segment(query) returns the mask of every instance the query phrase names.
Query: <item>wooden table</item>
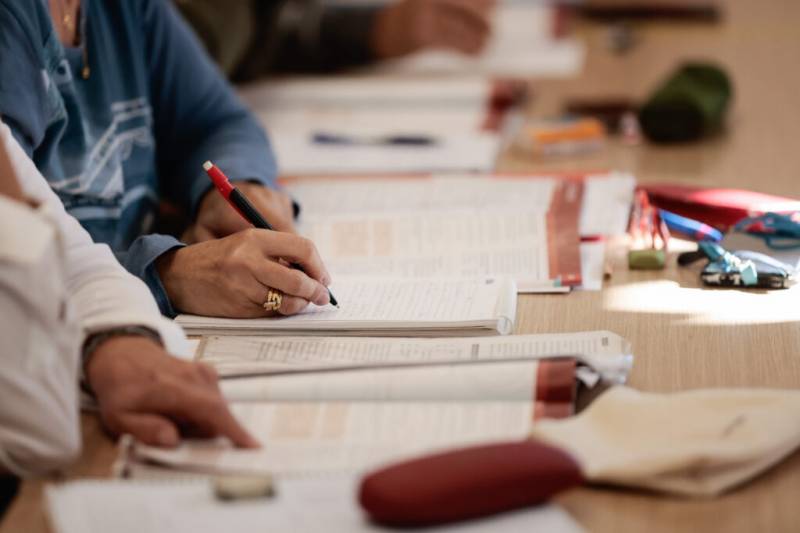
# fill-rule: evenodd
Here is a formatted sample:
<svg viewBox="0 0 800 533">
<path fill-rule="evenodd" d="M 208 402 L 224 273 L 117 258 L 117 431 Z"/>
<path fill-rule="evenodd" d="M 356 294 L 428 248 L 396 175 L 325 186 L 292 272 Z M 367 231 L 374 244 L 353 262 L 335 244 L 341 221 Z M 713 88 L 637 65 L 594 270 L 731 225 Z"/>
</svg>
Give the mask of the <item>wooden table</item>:
<svg viewBox="0 0 800 533">
<path fill-rule="evenodd" d="M 607 28 L 583 23 L 578 30 L 590 45 L 586 71 L 575 80 L 535 83 L 537 97 L 530 112 L 543 117 L 558 111 L 566 98 L 581 96 L 626 96 L 641 99 L 684 58 L 712 59 L 724 65 L 735 80 L 736 96 L 727 132 L 718 138 L 687 146 L 663 147 L 614 145 L 600 154 L 576 160 L 540 162 L 512 153 L 502 163 L 503 170 L 569 170 L 613 168 L 634 172 L 640 181 L 666 181 L 746 188 L 778 194 L 800 196 L 800 69 L 796 58 L 800 57 L 800 3 L 796 0 L 730 0 L 723 23 L 718 25 L 652 24 L 636 29 L 638 45 L 626 55 L 616 55 L 607 48 Z M 609 329 L 631 340 L 637 357 L 629 384 L 647 391 L 670 391 L 701 387 L 800 387 L 800 288 L 770 293 L 699 289 L 697 272 L 669 267 L 665 273 L 628 272 L 624 265 L 622 250 L 614 249 L 614 277 L 602 292 L 552 296 L 523 296 L 520 300 L 518 333 L 533 333 Z M 602 488 L 574 490 L 557 499 L 587 530 L 603 532 L 679 531 L 774 532 L 800 531 L 800 453 L 745 487 L 717 499 L 694 501 Z M 85 451 L 68 477 L 108 475 L 115 450 L 93 417 L 83 416 Z M 42 482 L 27 482 L 0 528 L 0 532 L 47 532 L 41 501 Z"/>
</svg>

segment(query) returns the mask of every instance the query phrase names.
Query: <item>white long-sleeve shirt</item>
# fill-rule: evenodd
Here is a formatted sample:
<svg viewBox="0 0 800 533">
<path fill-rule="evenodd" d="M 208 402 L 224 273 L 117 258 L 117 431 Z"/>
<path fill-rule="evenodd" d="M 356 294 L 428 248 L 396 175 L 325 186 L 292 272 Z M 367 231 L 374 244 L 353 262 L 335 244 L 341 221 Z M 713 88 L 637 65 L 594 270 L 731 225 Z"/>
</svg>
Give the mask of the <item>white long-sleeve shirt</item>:
<svg viewBox="0 0 800 533">
<path fill-rule="evenodd" d="M 0 139 L 9 155 L 13 169 L 26 195 L 40 205 L 36 210 L 0 196 L 0 371 L 0 469 L 22 476 L 44 473 L 64 465 L 80 451 L 80 438 L 78 416 L 78 383 L 80 348 L 88 335 L 115 327 L 135 325 L 148 327 L 159 333 L 168 351 L 179 356 L 187 354 L 187 340 L 178 326 L 161 316 L 156 304 L 144 283 L 123 269 L 107 246 L 94 243 L 77 221 L 68 215 L 35 166 L 13 138 L 8 128 L 0 122 Z"/>
</svg>

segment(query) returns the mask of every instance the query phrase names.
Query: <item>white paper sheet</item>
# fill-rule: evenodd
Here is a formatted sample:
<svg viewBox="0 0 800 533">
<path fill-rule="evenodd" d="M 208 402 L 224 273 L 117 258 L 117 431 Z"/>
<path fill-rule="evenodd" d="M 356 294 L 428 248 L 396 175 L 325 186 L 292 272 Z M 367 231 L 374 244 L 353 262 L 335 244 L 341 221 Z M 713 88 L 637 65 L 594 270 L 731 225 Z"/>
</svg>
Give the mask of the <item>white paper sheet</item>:
<svg viewBox="0 0 800 533">
<path fill-rule="evenodd" d="M 45 500 L 51 524 L 56 533 L 216 533 L 224 532 L 369 533 L 390 531 L 368 522 L 356 502 L 357 479 L 344 476 L 332 478 L 286 480 L 279 482 L 275 499 L 228 503 L 219 502 L 214 498 L 209 482 L 203 481 L 177 483 L 162 481 L 110 481 L 88 480 L 48 486 L 45 492 Z M 431 533 L 518 533 L 523 532 L 580 533 L 583 529 L 566 513 L 556 505 L 543 505 L 476 521 L 422 530 Z"/>
<path fill-rule="evenodd" d="M 596 369 L 607 383 L 623 384 L 632 365 L 631 344 L 620 336 L 608 331 L 590 331 L 571 333 L 472 338 L 432 339 L 398 338 L 282 337 L 263 338 L 255 337 L 207 337 L 195 359 L 211 364 L 221 376 L 242 375 L 255 372 L 286 371 L 308 368 L 444 362 L 451 361 L 481 361 L 525 357 L 533 358 L 560 355 L 572 355 Z"/>
<path fill-rule="evenodd" d="M 245 402 L 350 401 L 371 401 L 392 402 L 403 401 L 426 402 L 461 402 L 516 401 L 527 402 L 536 397 L 539 361 L 518 361 L 464 362 L 438 365 L 383 367 L 276 375 L 265 377 L 250 377 L 223 380 L 219 385 L 228 401 Z"/>
<path fill-rule="evenodd" d="M 475 59 L 454 52 L 440 51 L 426 51 L 410 57 L 382 64 L 370 70 L 386 75 L 401 76 L 428 74 L 471 75 L 478 73 L 499 76 L 540 77 L 568 77 L 576 75 L 582 68 L 586 49 L 576 38 L 553 38 L 554 18 L 554 9 L 551 5 L 524 0 L 503 2 L 496 11 L 493 22 L 493 35 L 483 53 Z"/>
<path fill-rule="evenodd" d="M 511 176 L 475 176 L 441 175 L 430 178 L 371 178 L 331 180 L 318 179 L 290 180 L 286 188 L 302 204 L 304 209 L 315 216 L 377 212 L 472 208 L 503 210 L 514 208 L 535 209 L 547 209 L 559 178 L 555 176 L 522 174 Z M 625 234 L 636 182 L 635 177 L 625 173 L 611 172 L 588 175 L 585 180 L 582 208 L 579 223 L 581 236 L 611 236 Z"/>
<path fill-rule="evenodd" d="M 136 457 L 177 468 L 230 473 L 269 473 L 280 477 L 332 472 L 360 472 L 386 463 L 409 458 L 432 451 L 497 441 L 522 439 L 529 433 L 533 422 L 534 405 L 532 401 L 466 403 L 450 402 L 336 402 L 232 403 L 231 407 L 234 414 L 264 446 L 256 450 L 233 449 L 221 442 L 189 441 L 173 450 L 137 445 Z"/>
<path fill-rule="evenodd" d="M 318 335 L 334 332 L 338 335 L 362 335 L 371 331 L 381 335 L 403 334 L 419 336 L 435 332 L 440 335 L 473 334 L 508 334 L 512 331 L 516 314 L 516 285 L 508 278 L 435 279 L 366 278 L 352 279 L 340 277 L 329 287 L 341 304 L 341 308 L 309 306 L 306 310 L 294 316 L 262 319 L 228 319 L 181 315 L 176 320 L 189 334 L 210 334 L 215 332 L 261 334 L 285 334 L 292 331 Z"/>
<path fill-rule="evenodd" d="M 557 184 L 556 178 L 545 175 L 528 178 L 524 176 L 516 177 L 488 176 L 441 175 L 433 177 L 335 179 L 302 179 L 289 181 L 286 186 L 288 192 L 300 202 L 305 212 L 314 217 L 382 212 L 431 211 L 449 209 L 500 210 L 515 209 L 548 210 Z"/>
<path fill-rule="evenodd" d="M 316 144 L 310 140 L 313 132 L 309 130 L 299 133 L 285 133 L 270 127 L 272 145 L 277 157 L 279 172 L 283 175 L 348 175 L 378 173 L 418 173 L 452 171 L 463 171 L 486 172 L 494 169 L 500 146 L 500 139 L 494 135 L 477 132 L 473 134 L 436 135 L 422 128 L 411 128 L 381 132 L 382 137 L 400 134 L 432 136 L 437 140 L 437 145 L 420 147 L 394 146 L 336 146 Z M 329 127 L 324 130 L 341 134 L 355 134 L 351 129 L 339 127 Z"/>
<path fill-rule="evenodd" d="M 606 271 L 606 247 L 607 245 L 605 241 L 600 241 L 596 242 L 588 242 L 580 244 L 582 281 L 581 285 L 577 290 L 592 291 L 598 291 L 602 289 L 604 279 Z"/>
<path fill-rule="evenodd" d="M 256 83 L 241 88 L 239 92 L 244 102 L 257 112 L 279 113 L 286 112 L 332 113 L 366 109 L 371 113 L 393 108 L 418 109 L 422 107 L 427 111 L 437 113 L 446 113 L 453 110 L 460 111 L 484 112 L 491 93 L 491 84 L 483 77 L 471 77 L 424 79 L 391 79 L 376 77 L 337 75 L 338 76 L 297 77 Z"/>
<path fill-rule="evenodd" d="M 580 232 L 581 236 L 613 236 L 624 235 L 626 231 L 636 183 L 635 178 L 629 174 L 613 172 L 608 174 L 589 176 L 585 182 L 582 211 L 579 223 Z"/>
<path fill-rule="evenodd" d="M 332 275 L 363 276 L 391 275 L 405 278 L 426 277 L 475 277 L 489 274 L 510 277 L 515 280 L 519 292 L 543 292 L 560 286 L 549 271 L 547 215 L 546 208 L 539 211 L 505 210 L 446 210 L 407 212 L 305 217 L 298 230 L 315 243 Z"/>
<path fill-rule="evenodd" d="M 256 84 L 241 91 L 242 97 L 269 132 L 280 170 L 283 175 L 326 174 L 410 173 L 446 171 L 490 171 L 493 167 L 502 142 L 497 134 L 483 130 L 490 102 L 491 82 L 483 79 L 447 80 L 391 80 L 372 78 L 340 76 L 323 78 L 305 78 Z M 355 137 L 371 136 L 381 138 L 401 135 L 422 136 L 437 141 L 432 146 L 362 145 L 345 146 L 314 143 L 313 136 L 318 133 Z"/>
</svg>

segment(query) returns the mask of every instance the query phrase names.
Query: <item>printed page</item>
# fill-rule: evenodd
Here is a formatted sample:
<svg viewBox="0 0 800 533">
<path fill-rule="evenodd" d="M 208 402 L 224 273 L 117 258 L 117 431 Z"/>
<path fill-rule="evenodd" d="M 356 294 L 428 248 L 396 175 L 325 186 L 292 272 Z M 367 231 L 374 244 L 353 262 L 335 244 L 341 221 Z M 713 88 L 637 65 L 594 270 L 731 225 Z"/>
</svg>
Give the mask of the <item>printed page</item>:
<svg viewBox="0 0 800 533">
<path fill-rule="evenodd" d="M 534 290 L 541 287 L 553 287 L 558 285 L 552 278 L 549 271 L 547 217 L 546 211 L 437 210 L 383 214 L 362 214 L 346 216 L 307 217 L 300 228 L 300 232 L 315 242 L 332 275 L 391 275 L 401 277 L 474 277 L 492 275 L 510 276 L 515 280 L 520 291 Z"/>
<path fill-rule="evenodd" d="M 554 177 L 450 176 L 427 177 L 332 179 L 302 179 L 286 180 L 287 191 L 303 205 L 303 212 L 318 217 L 361 214 L 453 209 L 494 210 L 515 209 L 537 211 L 548 211 L 558 180 Z"/>
<path fill-rule="evenodd" d="M 537 396 L 536 388 L 539 365 L 535 360 L 520 361 L 501 361 L 467 362 L 420 366 L 402 366 L 288 374 L 223 380 L 220 385 L 228 401 L 244 402 L 341 401 L 378 401 L 395 402 L 399 401 L 440 402 L 529 401 Z"/>
<path fill-rule="evenodd" d="M 515 208 L 536 210 L 549 208 L 559 176 L 531 175 L 499 176 L 438 176 L 430 178 L 372 178 L 328 180 L 322 179 L 302 179 L 288 180 L 287 187 L 290 193 L 302 203 L 306 212 L 316 216 L 382 212 L 415 211 L 431 209 L 466 208 L 507 210 Z M 581 236 L 610 236 L 625 234 L 636 181 L 630 174 L 613 172 L 586 175 L 579 224 Z"/>
<path fill-rule="evenodd" d="M 533 419 L 533 402 L 510 402 L 429 403 L 419 402 L 365 402 L 231 403 L 234 414 L 264 446 L 257 450 L 237 450 L 216 442 L 188 442 L 175 449 L 163 449 L 137 445 L 137 457 L 171 466 L 217 472 L 268 473 L 279 476 L 288 476 L 329 472 L 360 472 L 391 461 L 401 460 L 432 451 L 494 441 L 522 439 L 530 433 Z"/>
<path fill-rule="evenodd" d="M 486 361 L 519 358 L 539 358 L 569 355 L 584 361 L 603 373 L 604 379 L 613 383 L 624 382 L 632 362 L 630 343 L 619 335 L 606 331 L 535 335 L 516 335 L 501 337 L 434 339 L 394 338 L 288 337 L 260 338 L 256 337 L 206 337 L 195 358 L 214 367 L 222 377 L 240 375 L 332 367 L 359 367 L 392 364 L 417 364 L 465 361 Z"/>
<path fill-rule="evenodd" d="M 427 329 L 440 330 L 467 328 L 488 328 L 506 334 L 512 330 L 516 311 L 516 287 L 512 280 L 504 278 L 456 279 L 413 279 L 379 278 L 349 279 L 340 276 L 330 287 L 340 302 L 342 308 L 309 306 L 306 310 L 295 316 L 260 319 L 226 319 L 181 315 L 176 320 L 190 333 L 206 333 L 216 331 L 242 331 L 259 332 L 300 330 L 317 334 L 332 330 L 343 333 L 368 331 L 373 329 L 415 332 Z"/>
<path fill-rule="evenodd" d="M 88 480 L 48 485 L 45 491 L 45 502 L 50 521 L 58 533 L 218 533 L 222 532 L 379 533 L 387 530 L 368 521 L 357 503 L 358 476 L 338 476 L 280 480 L 277 487 L 278 497 L 230 503 L 217 500 L 208 481 L 180 482 L 125 480 L 108 481 Z M 581 533 L 583 529 L 561 508 L 553 504 L 543 504 L 513 512 L 463 523 L 426 529 L 427 533 L 518 533 L 522 531 L 556 533 Z"/>
</svg>

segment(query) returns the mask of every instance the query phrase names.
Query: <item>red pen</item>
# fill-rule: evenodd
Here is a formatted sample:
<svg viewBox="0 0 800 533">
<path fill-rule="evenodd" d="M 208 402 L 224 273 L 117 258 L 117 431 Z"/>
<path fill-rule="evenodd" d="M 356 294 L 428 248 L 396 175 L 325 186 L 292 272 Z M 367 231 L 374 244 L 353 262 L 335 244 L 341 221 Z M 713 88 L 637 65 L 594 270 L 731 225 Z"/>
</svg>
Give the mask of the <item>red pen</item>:
<svg viewBox="0 0 800 533">
<path fill-rule="evenodd" d="M 275 231 L 273 227 L 268 222 L 249 201 L 244 194 L 231 184 L 226 175 L 216 166 L 211 161 L 206 161 L 203 165 L 203 167 L 219 192 L 226 200 L 244 219 L 257 228 Z M 328 288 L 330 303 L 339 308 L 338 302 Z M 295 269 L 303 271 L 302 266 L 295 263 L 289 265 Z"/>
</svg>

